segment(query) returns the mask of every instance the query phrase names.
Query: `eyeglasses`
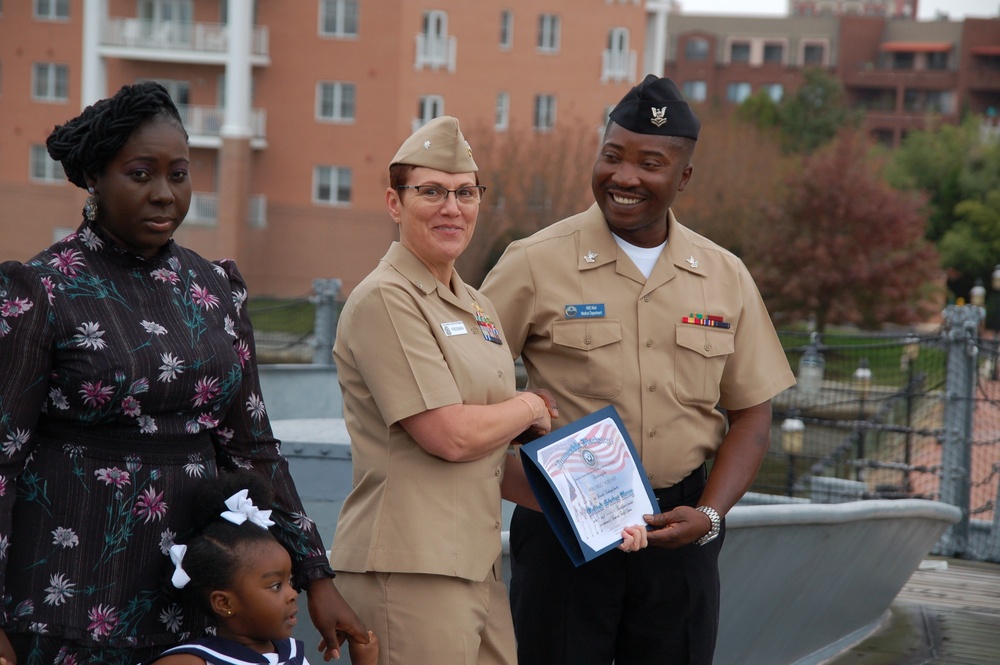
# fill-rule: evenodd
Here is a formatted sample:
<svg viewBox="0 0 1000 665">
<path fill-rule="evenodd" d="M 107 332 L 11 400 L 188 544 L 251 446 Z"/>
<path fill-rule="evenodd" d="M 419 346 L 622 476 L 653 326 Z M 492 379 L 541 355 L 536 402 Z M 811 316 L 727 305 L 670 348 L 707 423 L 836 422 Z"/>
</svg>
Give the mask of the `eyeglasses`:
<svg viewBox="0 0 1000 665">
<path fill-rule="evenodd" d="M 472 205 L 480 203 L 486 186 L 466 186 L 451 190 L 439 185 L 402 185 L 395 188 L 399 190 L 406 189 L 414 189 L 420 200 L 430 204 L 441 204 L 446 200 L 449 193 L 453 193 L 459 205 Z"/>
</svg>

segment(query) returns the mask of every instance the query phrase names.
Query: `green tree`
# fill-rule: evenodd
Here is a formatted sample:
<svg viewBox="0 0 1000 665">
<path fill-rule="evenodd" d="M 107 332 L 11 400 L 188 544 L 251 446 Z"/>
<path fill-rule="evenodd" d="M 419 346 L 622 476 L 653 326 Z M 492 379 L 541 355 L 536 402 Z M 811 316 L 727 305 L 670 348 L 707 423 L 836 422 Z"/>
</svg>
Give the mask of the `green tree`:
<svg viewBox="0 0 1000 665">
<path fill-rule="evenodd" d="M 789 153 L 808 154 L 832 140 L 843 127 L 860 127 L 861 113 L 851 109 L 842 86 L 839 81 L 819 68 L 809 68 L 803 72 L 803 84 L 776 104 L 764 93 L 760 92 L 746 99 L 738 108 L 737 117 L 762 129 L 777 127 L 782 148 Z"/>
<path fill-rule="evenodd" d="M 891 157 L 886 177 L 896 186 L 925 192 L 929 196 L 930 212 L 926 236 L 937 244 L 948 276 L 948 286 L 954 293 L 967 294 L 977 277 L 988 275 L 1000 260 L 1000 211 L 995 195 L 1000 189 L 1000 144 L 983 142 L 979 135 L 979 119 L 970 116 L 961 126 L 947 125 L 910 133 Z"/>
<path fill-rule="evenodd" d="M 858 131 L 844 131 L 829 145 L 801 159 L 801 166 L 788 177 L 784 194 L 769 213 L 769 223 L 762 227 L 747 262 L 772 313 L 793 320 L 815 319 L 816 330 L 823 331 L 827 325 L 852 323 L 875 330 L 888 322 L 903 324 L 920 321 L 941 308 L 943 277 L 936 248 L 923 237 L 926 222 L 925 199 L 920 193 L 895 190 L 882 177 L 883 164 L 873 151 L 871 142 Z"/>
</svg>

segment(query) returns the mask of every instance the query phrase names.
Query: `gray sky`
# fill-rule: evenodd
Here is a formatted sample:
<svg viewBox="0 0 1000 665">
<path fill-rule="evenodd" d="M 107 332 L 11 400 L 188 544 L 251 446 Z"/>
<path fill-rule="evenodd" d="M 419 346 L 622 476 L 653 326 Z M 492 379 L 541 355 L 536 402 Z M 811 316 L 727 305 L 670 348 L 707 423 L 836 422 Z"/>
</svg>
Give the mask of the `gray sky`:
<svg viewBox="0 0 1000 665">
<path fill-rule="evenodd" d="M 687 14 L 720 14 L 756 16 L 762 15 L 781 16 L 787 13 L 788 0 L 755 0 L 752 9 L 748 8 L 746 0 L 678 0 L 683 12 Z M 966 17 L 979 18 L 995 18 L 1000 16 L 1000 0 L 919 0 L 918 19 L 923 20 L 933 19 L 939 10 L 946 12 L 952 20 L 959 20 Z"/>
</svg>

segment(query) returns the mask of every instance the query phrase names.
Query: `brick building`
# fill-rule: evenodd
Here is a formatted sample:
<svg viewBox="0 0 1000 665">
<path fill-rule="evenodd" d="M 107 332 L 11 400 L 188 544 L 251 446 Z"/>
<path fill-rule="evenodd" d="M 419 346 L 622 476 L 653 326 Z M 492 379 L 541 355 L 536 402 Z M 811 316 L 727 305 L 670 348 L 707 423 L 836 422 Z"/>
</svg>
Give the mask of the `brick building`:
<svg viewBox="0 0 1000 665">
<path fill-rule="evenodd" d="M 511 141 L 525 133 L 545 137 L 566 126 L 601 131 L 610 106 L 647 72 L 671 75 L 692 102 L 736 104 L 762 88 L 777 99 L 799 86 L 805 67 L 820 66 L 842 79 L 853 102 L 867 109 L 870 131 L 890 143 L 936 116 L 953 123 L 966 111 L 986 117 L 1000 107 L 1000 19 L 922 22 L 889 17 L 916 11 L 916 1 L 872 0 L 863 5 L 839 0 L 783 19 L 679 15 L 672 0 L 484 0 L 480 2 L 391 0 L 0 0 L 0 259 L 26 259 L 78 225 L 85 193 L 69 183 L 43 150 L 50 129 L 126 83 L 152 78 L 166 85 L 181 108 L 190 137 L 195 197 L 177 240 L 209 257 L 236 257 L 254 295 L 299 296 L 308 293 L 315 278 L 340 277 L 347 292 L 374 266 L 396 234 L 385 210 L 386 163 L 400 143 L 418 124 L 443 113 L 458 116 L 464 128 L 481 127 Z"/>
</svg>

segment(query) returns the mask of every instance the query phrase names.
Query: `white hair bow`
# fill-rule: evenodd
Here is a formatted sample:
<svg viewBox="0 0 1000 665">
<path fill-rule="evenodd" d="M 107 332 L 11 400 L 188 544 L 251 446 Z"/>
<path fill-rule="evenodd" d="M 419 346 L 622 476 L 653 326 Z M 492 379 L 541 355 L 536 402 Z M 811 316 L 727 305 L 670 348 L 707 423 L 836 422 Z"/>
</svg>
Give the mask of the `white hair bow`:
<svg viewBox="0 0 1000 665">
<path fill-rule="evenodd" d="M 173 544 L 169 549 L 170 558 L 176 567 L 171 579 L 173 586 L 179 589 L 185 587 L 190 581 L 190 576 L 182 569 L 182 562 L 187 550 L 187 546 L 182 544 Z"/>
<path fill-rule="evenodd" d="M 248 489 L 242 489 L 224 502 L 229 510 L 221 513 L 221 517 L 233 523 L 238 525 L 248 520 L 265 529 L 275 524 L 270 520 L 271 510 L 259 510 L 248 497 Z"/>
</svg>

